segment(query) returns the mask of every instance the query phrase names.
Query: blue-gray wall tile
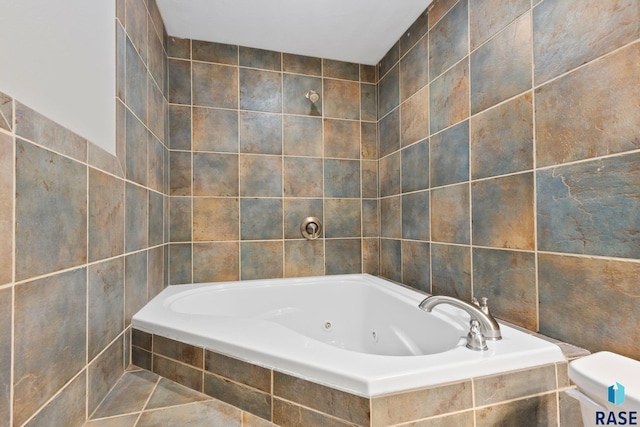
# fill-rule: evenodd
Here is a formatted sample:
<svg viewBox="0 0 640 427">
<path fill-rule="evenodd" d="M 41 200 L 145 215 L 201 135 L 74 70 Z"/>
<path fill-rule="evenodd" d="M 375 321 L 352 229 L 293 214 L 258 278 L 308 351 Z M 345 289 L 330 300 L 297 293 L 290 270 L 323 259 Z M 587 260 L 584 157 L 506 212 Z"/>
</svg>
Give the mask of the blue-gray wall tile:
<svg viewBox="0 0 640 427">
<path fill-rule="evenodd" d="M 302 156 L 323 157 L 323 120 L 319 118 L 305 117 L 301 116 L 283 115 L 283 137 L 284 155 L 291 155 Z"/>
<path fill-rule="evenodd" d="M 324 235 L 328 238 L 361 237 L 361 202 L 357 199 L 325 199 L 324 204 Z"/>
<path fill-rule="evenodd" d="M 193 105 L 223 108 L 238 108 L 238 68 L 224 65 L 193 62 L 192 67 Z M 170 98 L 169 102 L 174 102 Z"/>
<path fill-rule="evenodd" d="M 282 197 L 282 156 L 253 155 L 243 155 L 240 156 L 240 195 L 244 197 Z"/>
<path fill-rule="evenodd" d="M 377 123 L 373 123 L 361 122 L 361 158 L 365 160 L 378 160 L 378 137 Z"/>
<path fill-rule="evenodd" d="M 11 397 L 11 393 L 13 386 L 11 380 L 12 364 L 12 344 L 13 340 L 12 331 L 13 303 L 12 288 L 0 289 L 0 385 L 0 424 L 10 426 L 10 416 L 12 404 Z"/>
<path fill-rule="evenodd" d="M 191 62 L 177 59 L 168 59 L 168 83 L 169 87 L 168 98 L 169 102 L 176 104 L 190 105 L 192 100 L 191 88 L 192 84 L 191 73 Z"/>
<path fill-rule="evenodd" d="M 82 268 L 62 273 L 22 284 L 15 287 L 14 354 L 14 395 L 13 418 L 14 424 L 21 425 L 83 368 L 86 362 L 86 313 L 87 307 L 86 290 L 87 274 L 86 269 Z"/>
<path fill-rule="evenodd" d="M 211 241 L 238 240 L 239 236 L 239 213 L 240 205 L 237 198 L 195 198 L 193 201 L 193 241 Z"/>
<path fill-rule="evenodd" d="M 535 246 L 534 237 L 534 186 L 532 173 L 521 174 L 472 183 L 472 219 L 473 223 L 472 240 L 475 245 L 503 248 L 533 250 Z"/>
<path fill-rule="evenodd" d="M 504 28 L 519 16 L 529 10 L 531 6 L 531 0 L 511 0 L 507 2 L 500 0 L 485 0 L 483 1 L 470 1 L 469 6 L 470 48 L 474 50 Z"/>
<path fill-rule="evenodd" d="M 328 159 L 324 161 L 324 185 L 325 197 L 359 198 L 361 196 L 360 185 L 360 160 L 355 160 Z"/>
<path fill-rule="evenodd" d="M 124 181 L 91 168 L 89 172 L 89 204 L 88 231 L 89 235 L 88 246 L 88 258 L 90 262 L 122 254 L 124 250 Z"/>
<path fill-rule="evenodd" d="M 429 37 L 424 37 L 403 57 L 400 63 L 400 99 L 403 101 L 412 96 L 424 87 L 428 85 L 429 81 Z"/>
<path fill-rule="evenodd" d="M 395 195 L 401 193 L 401 168 L 402 164 L 400 151 L 382 158 L 379 162 L 379 186 L 380 196 L 383 197 Z"/>
<path fill-rule="evenodd" d="M 193 155 L 193 192 L 194 196 L 238 196 L 238 180 L 239 162 L 237 154 L 195 153 Z"/>
<path fill-rule="evenodd" d="M 437 244 L 431 244 L 431 253 L 432 293 L 451 296 L 467 301 L 469 301 L 472 295 L 471 282 L 471 251 L 469 247 Z"/>
<path fill-rule="evenodd" d="M 535 254 L 531 252 L 521 252 L 480 248 L 473 248 L 473 293 L 476 298 L 487 297 L 492 314 L 496 317 L 534 331 L 538 328 L 537 305 L 537 293 L 535 275 Z"/>
<path fill-rule="evenodd" d="M 192 243 L 182 243 L 180 244 L 171 244 L 169 248 L 169 285 L 192 283 Z"/>
<path fill-rule="evenodd" d="M 52 420 L 61 425 L 69 426 L 78 425 L 83 425 L 86 417 L 85 398 L 87 392 L 86 383 L 87 382 L 86 373 L 83 372 L 65 387 L 44 407 L 39 411 L 37 415 L 24 425 L 26 427 L 35 427 L 50 424 Z"/>
<path fill-rule="evenodd" d="M 88 302 L 90 315 L 88 322 L 88 356 L 90 361 L 96 356 L 124 329 L 124 258 L 120 257 L 89 266 L 88 274 Z"/>
<path fill-rule="evenodd" d="M 285 277 L 315 276 L 324 274 L 324 244 L 322 240 L 290 240 L 284 242 L 285 248 L 285 263 L 284 267 L 285 273 Z"/>
<path fill-rule="evenodd" d="M 640 315 L 640 300 L 637 296 L 637 279 L 640 273 L 640 265 L 635 262 L 627 262 L 619 260 L 608 260 L 548 254 L 539 254 L 539 294 L 540 332 L 548 336 L 567 341 L 595 352 L 614 348 L 619 353 L 635 359 L 640 358 L 640 349 L 629 337 L 635 336 Z M 567 309 L 569 301 L 572 309 Z"/>
<path fill-rule="evenodd" d="M 239 138 L 238 121 L 238 112 L 233 110 L 205 108 L 193 107 L 193 151 L 238 152 L 238 142 Z M 171 147 L 173 148 L 190 150 L 190 146 L 185 147 Z M 185 128 L 190 131 L 191 123 Z M 191 135 L 184 135 L 186 140 Z"/>
<path fill-rule="evenodd" d="M 258 240 L 283 239 L 283 203 L 281 199 L 251 198 L 242 199 L 240 203 L 240 234 L 241 240 Z"/>
<path fill-rule="evenodd" d="M 369 84 L 362 83 L 360 86 L 360 109 L 361 107 L 360 117 L 361 119 L 373 122 L 377 121 L 377 86 L 373 84 Z"/>
<path fill-rule="evenodd" d="M 360 158 L 360 121 L 324 119 L 323 123 L 324 135 L 324 156 L 328 157 L 358 159 Z"/>
<path fill-rule="evenodd" d="M 471 118 L 470 150 L 471 154 L 471 171 L 472 179 L 476 179 L 533 169 L 533 95 L 529 92 L 521 96 Z"/>
<path fill-rule="evenodd" d="M 244 280 L 274 278 L 279 278 L 283 277 L 283 241 L 275 241 L 273 242 L 264 241 L 260 242 L 241 242 L 241 279 Z"/>
<path fill-rule="evenodd" d="M 283 71 L 292 73 L 319 76 L 322 74 L 322 60 L 321 58 L 285 53 L 283 53 Z"/>
<path fill-rule="evenodd" d="M 425 139 L 402 150 L 401 155 L 401 188 L 402 192 L 408 192 L 427 189 L 429 188 L 429 140 Z"/>
<path fill-rule="evenodd" d="M 378 122 L 379 150 L 380 157 L 383 157 L 395 151 L 399 150 L 401 145 L 400 126 L 400 109 L 397 109 L 387 115 Z"/>
<path fill-rule="evenodd" d="M 182 197 L 171 197 L 170 202 L 170 214 L 169 218 L 170 236 L 169 241 L 174 242 L 190 242 L 192 239 L 192 202 L 190 198 Z"/>
<path fill-rule="evenodd" d="M 162 194 L 153 191 L 149 191 L 148 213 L 149 217 L 148 224 L 148 246 L 156 246 L 164 243 L 164 199 Z"/>
<path fill-rule="evenodd" d="M 401 109 L 401 143 L 403 147 L 425 138 L 429 136 L 429 105 L 428 86 L 425 86 L 411 98 L 402 104 Z"/>
<path fill-rule="evenodd" d="M 465 183 L 431 190 L 431 240 L 438 242 L 442 242 L 464 244 L 470 244 L 470 204 L 469 185 Z"/>
<path fill-rule="evenodd" d="M 123 375 L 125 366 L 123 357 L 124 351 L 124 337 L 121 336 L 116 340 L 101 354 L 90 363 L 88 369 L 88 375 L 86 399 L 87 412 L 91 414 L 103 400 L 111 389 L 115 386 L 119 378 Z M 82 417 L 84 418 L 85 395 L 81 396 L 82 406 Z"/>
<path fill-rule="evenodd" d="M 401 267 L 402 269 L 401 249 L 402 245 L 400 240 L 390 239 L 380 239 L 380 274 L 384 277 L 399 282 L 402 280 Z"/>
<path fill-rule="evenodd" d="M 167 37 L 166 44 L 166 49 L 168 57 L 173 58 L 187 59 L 191 59 L 192 42 L 190 39 L 186 39 L 175 37 Z M 121 1 L 124 3 L 125 0 L 116 0 Z M 194 41 L 194 46 L 196 44 Z M 201 60 L 204 58 L 200 58 Z"/>
<path fill-rule="evenodd" d="M 360 85 L 358 82 L 330 79 L 325 78 L 323 81 L 323 93 L 324 97 L 323 110 L 325 117 L 358 120 L 360 119 Z"/>
<path fill-rule="evenodd" d="M 239 249 L 239 242 L 212 242 L 210 243 L 195 243 L 193 246 L 193 283 L 214 282 L 239 280 L 240 276 Z"/>
<path fill-rule="evenodd" d="M 340 274 L 360 273 L 362 269 L 361 252 L 361 239 L 331 239 L 325 241 L 325 274 L 329 275 Z"/>
<path fill-rule="evenodd" d="M 192 48 L 193 60 L 230 65 L 238 65 L 238 46 L 220 43 L 192 40 Z"/>
<path fill-rule="evenodd" d="M 380 237 L 384 237 L 400 239 L 402 235 L 402 218 L 401 214 L 402 204 L 401 196 L 395 196 L 393 197 L 382 198 L 380 201 Z"/>
<path fill-rule="evenodd" d="M 431 82 L 429 87 L 430 105 L 430 132 L 433 134 L 461 121 L 465 119 L 469 116 L 469 69 L 467 61 L 462 61 Z"/>
<path fill-rule="evenodd" d="M 536 90 L 536 153 L 538 166 L 544 166 L 633 150 L 640 148 L 640 109 L 637 101 L 640 97 L 640 86 L 637 82 L 640 71 L 640 45 L 636 43 L 558 79 Z"/>
<path fill-rule="evenodd" d="M 431 187 L 436 187 L 460 182 L 469 180 L 469 122 L 465 121 L 438 134 L 431 137 L 429 145 L 430 145 L 430 183 Z"/>
<path fill-rule="evenodd" d="M 402 195 L 402 239 L 421 240 L 426 241 L 430 240 L 429 200 L 429 190 Z"/>
<path fill-rule="evenodd" d="M 384 77 L 392 68 L 393 66 L 397 64 L 400 58 L 400 47 L 399 43 L 395 43 L 387 52 L 383 57 L 378 64 L 378 72 L 380 78 Z"/>
<path fill-rule="evenodd" d="M 532 69 L 531 46 L 532 41 L 530 12 L 515 21 L 499 34 L 470 55 L 471 80 L 471 110 L 472 114 L 482 111 L 504 100 L 528 90 L 532 88 Z"/>
<path fill-rule="evenodd" d="M 240 152 L 244 153 L 263 154 L 282 154 L 282 115 L 278 114 L 257 113 L 249 112 L 240 112 Z"/>
<path fill-rule="evenodd" d="M 552 0 L 543 2 L 534 9 L 533 18 L 535 81 L 537 85 L 622 46 L 639 37 L 640 31 L 638 24 L 639 6 L 636 0 L 618 0 L 603 2 L 596 0 L 588 0 L 577 3 L 569 0 Z"/>
<path fill-rule="evenodd" d="M 190 196 L 192 193 L 191 189 L 192 185 L 192 158 L 191 153 L 185 152 L 171 151 L 169 157 L 170 164 L 169 168 L 170 182 L 169 184 L 171 196 Z"/>
<path fill-rule="evenodd" d="M 328 59 L 322 59 L 323 73 L 324 77 L 358 81 L 359 79 L 359 65 L 354 63 Z"/>
<path fill-rule="evenodd" d="M 125 257 L 125 310 L 125 324 L 130 324 L 132 316 L 138 311 L 147 303 L 148 271 L 148 266 L 147 251 L 142 251 Z"/>
<path fill-rule="evenodd" d="M 379 236 L 379 229 L 380 225 L 379 216 L 379 200 L 370 200 L 362 199 L 362 229 L 363 237 L 368 237 L 375 238 Z"/>
<path fill-rule="evenodd" d="M 148 203 L 148 190 L 131 183 L 126 183 L 125 192 L 125 251 L 129 252 L 145 248 L 148 244 L 148 214 L 149 210 Z"/>
<path fill-rule="evenodd" d="M 15 214 L 17 219 L 15 229 L 15 259 L 16 279 L 20 280 L 80 265 L 87 261 L 87 167 L 72 160 L 18 139 L 16 143 L 16 191 Z"/>
<path fill-rule="evenodd" d="M 315 77 L 287 74 L 284 74 L 283 81 L 283 113 L 316 116 L 322 116 L 323 102 L 322 79 Z M 320 99 L 315 103 L 310 102 L 306 95 L 310 91 L 315 91 L 320 95 Z"/>
<path fill-rule="evenodd" d="M 126 39 L 126 80 L 125 84 L 126 96 L 126 102 L 131 110 L 142 122 L 147 123 L 147 105 L 148 75 L 145 64 L 129 38 Z"/>
<path fill-rule="evenodd" d="M 430 80 L 434 79 L 467 55 L 469 47 L 468 22 L 468 1 L 459 1 L 431 30 L 429 36 L 429 68 Z"/>
<path fill-rule="evenodd" d="M 323 193 L 323 160 L 319 158 L 293 157 L 284 157 L 284 197 L 322 197 Z"/>
<path fill-rule="evenodd" d="M 127 179 L 143 185 L 147 185 L 147 171 L 148 173 L 147 160 L 148 131 L 144 124 L 137 119 L 131 111 L 127 110 L 126 121 L 126 167 L 125 171 Z"/>
<path fill-rule="evenodd" d="M 14 252 L 14 224 L 13 215 L 15 194 L 14 189 L 15 170 L 14 169 L 15 162 L 14 155 L 14 138 L 0 132 L 0 253 L 4 254 L 0 260 L 0 284 L 5 284 L 11 282 L 13 278 Z"/>
<path fill-rule="evenodd" d="M 240 96 L 240 109 L 268 112 L 282 112 L 282 73 L 241 68 L 239 72 Z"/>
<path fill-rule="evenodd" d="M 257 68 L 275 71 L 281 71 L 282 63 L 281 53 L 278 52 L 241 46 L 239 48 L 239 65 L 253 68 Z"/>
<path fill-rule="evenodd" d="M 587 162 L 537 172 L 537 192 L 538 244 L 540 250 L 632 258 L 640 258 L 640 237 L 636 231 L 640 222 L 640 153 L 626 155 Z"/>
<path fill-rule="evenodd" d="M 400 99 L 399 64 L 398 66 L 393 67 L 391 71 L 382 77 L 378 86 L 378 113 L 379 117 L 383 117 L 399 105 Z"/>
<path fill-rule="evenodd" d="M 431 293 L 430 250 L 430 244 L 426 242 L 418 242 L 403 240 L 402 243 L 402 283 L 417 289 Z"/>
</svg>

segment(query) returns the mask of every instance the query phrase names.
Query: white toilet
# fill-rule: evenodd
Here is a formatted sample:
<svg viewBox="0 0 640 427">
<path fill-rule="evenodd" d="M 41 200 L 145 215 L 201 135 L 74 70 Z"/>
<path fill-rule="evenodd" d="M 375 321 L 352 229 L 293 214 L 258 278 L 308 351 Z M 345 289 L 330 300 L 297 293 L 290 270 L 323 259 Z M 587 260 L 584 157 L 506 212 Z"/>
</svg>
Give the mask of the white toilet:
<svg viewBox="0 0 640 427">
<path fill-rule="evenodd" d="M 578 388 L 566 390 L 568 395 L 580 401 L 584 427 L 616 425 L 640 426 L 640 362 L 611 352 L 600 352 L 569 362 L 569 377 Z"/>
</svg>

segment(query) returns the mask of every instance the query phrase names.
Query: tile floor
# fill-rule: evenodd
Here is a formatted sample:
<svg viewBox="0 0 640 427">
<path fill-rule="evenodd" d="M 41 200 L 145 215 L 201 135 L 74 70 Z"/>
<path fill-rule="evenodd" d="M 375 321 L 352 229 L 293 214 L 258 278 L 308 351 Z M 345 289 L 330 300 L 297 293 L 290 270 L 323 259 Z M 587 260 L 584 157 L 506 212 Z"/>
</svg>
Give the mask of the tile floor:
<svg viewBox="0 0 640 427">
<path fill-rule="evenodd" d="M 274 424 L 204 394 L 197 392 L 145 370 L 134 368 L 124 374 L 85 424 L 85 427 L 121 427 L 181 426 L 259 427 L 275 426 Z"/>
</svg>

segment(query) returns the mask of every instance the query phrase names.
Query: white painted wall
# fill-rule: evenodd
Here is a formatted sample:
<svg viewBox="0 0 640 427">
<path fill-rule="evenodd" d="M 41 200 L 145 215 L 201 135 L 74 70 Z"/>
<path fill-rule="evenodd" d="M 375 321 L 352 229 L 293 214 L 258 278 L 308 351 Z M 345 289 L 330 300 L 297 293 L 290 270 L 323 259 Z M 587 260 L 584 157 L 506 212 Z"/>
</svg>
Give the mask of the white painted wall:
<svg viewBox="0 0 640 427">
<path fill-rule="evenodd" d="M 0 0 L 0 90 L 110 152 L 115 154 L 115 0 Z"/>
</svg>

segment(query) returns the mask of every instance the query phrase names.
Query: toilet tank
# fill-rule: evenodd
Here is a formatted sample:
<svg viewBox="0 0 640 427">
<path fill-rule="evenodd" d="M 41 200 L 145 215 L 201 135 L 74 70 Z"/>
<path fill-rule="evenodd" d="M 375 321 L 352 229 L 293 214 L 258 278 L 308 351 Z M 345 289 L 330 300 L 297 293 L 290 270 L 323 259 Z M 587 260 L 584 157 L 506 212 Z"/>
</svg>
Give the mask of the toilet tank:
<svg viewBox="0 0 640 427">
<path fill-rule="evenodd" d="M 567 393 L 581 402 L 584 426 L 611 425 L 640 425 L 640 362 L 611 352 L 600 352 L 569 362 L 569 378 L 577 386 L 577 390 L 571 390 Z"/>
</svg>

